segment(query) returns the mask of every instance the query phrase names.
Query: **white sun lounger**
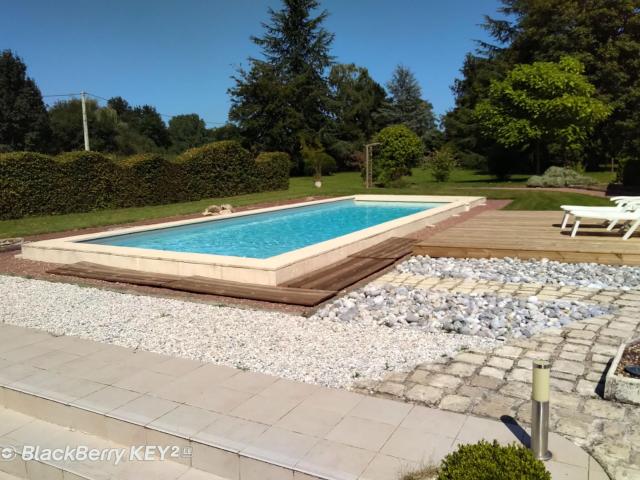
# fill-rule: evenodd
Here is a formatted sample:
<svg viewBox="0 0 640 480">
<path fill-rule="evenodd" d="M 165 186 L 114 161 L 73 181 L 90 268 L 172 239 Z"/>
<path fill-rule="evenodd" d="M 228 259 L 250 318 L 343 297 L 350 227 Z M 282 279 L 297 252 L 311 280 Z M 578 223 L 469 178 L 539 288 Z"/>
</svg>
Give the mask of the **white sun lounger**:
<svg viewBox="0 0 640 480">
<path fill-rule="evenodd" d="M 616 212 L 598 212 L 591 210 L 576 210 L 571 212 L 575 219 L 571 235 L 571 237 L 575 237 L 578 231 L 582 218 L 598 219 L 611 222 L 607 230 L 611 230 L 613 225 L 617 222 L 626 221 L 631 222 L 629 229 L 623 237 L 623 241 L 629 239 L 640 225 L 640 210 Z"/>
<path fill-rule="evenodd" d="M 640 197 L 623 196 L 625 197 L 612 197 L 610 200 L 616 204 L 615 206 L 591 206 L 569 205 L 562 205 L 561 208 L 564 212 L 561 226 L 561 230 L 565 229 L 573 211 L 592 211 L 598 213 L 604 212 L 607 213 L 633 211 L 640 208 Z M 617 221 L 611 221 L 607 229 L 610 230 L 616 225 Z"/>
</svg>

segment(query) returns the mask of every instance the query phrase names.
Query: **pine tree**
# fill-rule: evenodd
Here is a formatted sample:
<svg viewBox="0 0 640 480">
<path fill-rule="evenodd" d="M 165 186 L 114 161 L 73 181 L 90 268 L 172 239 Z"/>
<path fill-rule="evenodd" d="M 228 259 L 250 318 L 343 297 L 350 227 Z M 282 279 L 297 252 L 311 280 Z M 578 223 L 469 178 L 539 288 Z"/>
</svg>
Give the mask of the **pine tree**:
<svg viewBox="0 0 640 480">
<path fill-rule="evenodd" d="M 326 72 L 332 61 L 329 49 L 334 37 L 322 25 L 328 14 L 325 10 L 313 17 L 313 11 L 319 8 L 318 0 L 284 0 L 282 10 L 269 9 L 270 22 L 263 23 L 264 33 L 261 37 L 252 37 L 252 41 L 262 49 L 262 59 L 249 58 L 249 70 L 240 69 L 234 79 L 236 85 L 229 90 L 232 105 L 229 115 L 230 119 L 237 124 L 247 142 L 259 149 L 286 150 L 299 165 L 301 160 L 300 147 L 302 140 L 317 141 L 327 124 L 328 94 Z"/>
<path fill-rule="evenodd" d="M 9 50 L 5 50 L 0 55 L 0 145 L 4 145 L 3 149 L 44 151 L 48 150 L 48 141 L 50 137 L 49 121 L 46 109 L 41 93 L 34 80 L 26 75 L 26 66 L 20 57 L 16 56 Z"/>
<path fill-rule="evenodd" d="M 432 104 L 422 98 L 422 90 L 412 71 L 405 66 L 397 65 L 391 80 L 386 84 L 391 98 L 380 110 L 380 121 L 385 125 L 404 124 L 420 137 L 428 150 L 433 149 L 436 145 L 439 136 Z"/>
</svg>

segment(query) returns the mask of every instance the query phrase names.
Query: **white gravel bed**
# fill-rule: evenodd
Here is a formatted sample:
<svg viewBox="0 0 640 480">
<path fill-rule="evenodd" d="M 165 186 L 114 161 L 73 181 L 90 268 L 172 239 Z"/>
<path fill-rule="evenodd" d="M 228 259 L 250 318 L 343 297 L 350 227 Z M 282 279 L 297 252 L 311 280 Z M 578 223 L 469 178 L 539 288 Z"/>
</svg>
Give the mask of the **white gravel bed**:
<svg viewBox="0 0 640 480">
<path fill-rule="evenodd" d="M 640 267 L 603 265 L 594 263 L 566 263 L 544 259 L 540 260 L 523 260 L 511 258 L 472 259 L 434 258 L 427 256 L 415 256 L 397 266 L 398 272 L 442 278 L 461 278 L 480 279 L 506 283 L 531 283 L 594 288 L 617 288 L 623 290 L 640 289 Z"/>
<path fill-rule="evenodd" d="M 15 277 L 0 276 L 0 322 L 19 326 L 42 329 L 57 335 L 68 335 L 170 355 L 196 359 L 331 387 L 349 387 L 357 378 L 378 379 L 390 371 L 402 371 L 446 355 L 452 355 L 462 348 L 492 348 L 497 341 L 473 336 L 431 332 L 415 329 L 392 329 L 373 321 L 346 323 L 316 317 L 308 318 L 280 313 L 210 305 L 185 301 L 119 293 L 94 288 Z"/>
<path fill-rule="evenodd" d="M 406 286 L 380 285 L 372 284 L 337 299 L 316 312 L 317 317 L 349 324 L 357 323 L 385 325 L 391 329 L 416 329 L 434 332 L 448 332 L 492 338 L 503 340 L 507 337 L 529 337 L 547 328 L 560 328 L 573 322 L 609 313 L 611 309 L 600 305 L 591 305 L 569 300 L 541 301 L 536 297 L 521 298 L 484 293 L 474 293 L 446 292 Z"/>
</svg>

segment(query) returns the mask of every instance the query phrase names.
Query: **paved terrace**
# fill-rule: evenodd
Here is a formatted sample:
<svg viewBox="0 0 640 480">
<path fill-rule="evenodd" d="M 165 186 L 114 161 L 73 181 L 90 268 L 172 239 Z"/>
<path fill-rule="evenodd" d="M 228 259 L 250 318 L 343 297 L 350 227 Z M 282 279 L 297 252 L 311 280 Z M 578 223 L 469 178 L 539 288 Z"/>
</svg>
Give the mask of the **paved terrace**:
<svg viewBox="0 0 640 480">
<path fill-rule="evenodd" d="M 528 339 L 507 340 L 504 346 L 491 352 L 462 352 L 452 359 L 446 358 L 436 363 L 419 365 L 412 372 L 392 374 L 382 382 L 363 382 L 360 390 L 390 398 L 396 398 L 449 411 L 495 418 L 509 415 L 526 425 L 530 422 L 531 359 L 550 359 L 552 364 L 551 429 L 584 447 L 602 463 L 613 479 L 620 480 L 640 480 L 640 407 L 603 400 L 604 376 L 620 345 L 640 335 L 640 291 L 604 290 L 573 287 L 560 287 L 531 284 L 513 284 L 467 279 L 442 279 L 392 272 L 379 278 L 376 282 L 456 292 L 491 292 L 499 295 L 528 297 L 535 294 L 539 300 L 572 299 L 590 303 L 600 303 L 617 307 L 617 313 L 574 322 L 561 329 L 548 329 Z"/>
<path fill-rule="evenodd" d="M 69 441 L 69 437 L 61 434 L 53 435 L 55 423 L 124 445 L 146 443 L 152 445 L 191 445 L 194 454 L 185 466 L 157 469 L 162 479 L 193 478 L 193 468 L 206 470 L 227 479 L 345 479 L 392 480 L 411 467 L 437 462 L 461 443 L 494 438 L 504 443 L 527 439 L 527 434 L 516 424 L 433 408 L 285 380 L 275 377 L 79 339 L 74 337 L 55 337 L 44 332 L 0 324 L 0 407 L 0 444 L 20 445 L 31 442 L 47 444 Z M 559 435 L 553 434 L 550 440 L 555 459 L 546 463 L 554 479 L 603 480 L 607 478 L 601 467 L 584 451 Z M 111 471 L 112 478 L 136 478 L 136 465 L 127 464 L 124 471 Z M 504 402 L 492 397 L 486 403 L 486 408 L 510 410 Z M 15 462 L 12 472 L 23 476 L 27 467 Z"/>
</svg>

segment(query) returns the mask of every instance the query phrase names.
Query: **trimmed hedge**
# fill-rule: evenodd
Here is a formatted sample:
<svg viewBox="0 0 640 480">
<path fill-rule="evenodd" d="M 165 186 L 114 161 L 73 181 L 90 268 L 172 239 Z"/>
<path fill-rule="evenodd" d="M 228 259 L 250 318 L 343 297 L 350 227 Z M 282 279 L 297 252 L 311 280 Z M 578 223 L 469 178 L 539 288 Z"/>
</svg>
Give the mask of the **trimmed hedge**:
<svg viewBox="0 0 640 480">
<path fill-rule="evenodd" d="M 127 185 L 124 173 L 109 157 L 97 152 L 78 151 L 61 154 L 54 159 L 59 163 L 64 179 L 60 191 L 67 196 L 66 207 L 66 212 L 79 212 L 110 208 L 115 208 L 126 205 Z"/>
<path fill-rule="evenodd" d="M 125 202 L 128 206 L 151 205 L 165 204 L 180 201 L 185 197 L 182 186 L 181 175 L 181 170 L 176 164 L 167 160 L 159 154 L 138 154 L 125 159 L 119 164 L 125 171 L 125 178 L 131 182 L 127 189 Z"/>
<path fill-rule="evenodd" d="M 624 186 L 640 186 L 640 159 L 629 159 L 631 158 L 622 160 L 619 165 L 618 179 L 622 182 Z"/>
<path fill-rule="evenodd" d="M 67 192 L 61 188 L 63 177 L 58 165 L 52 158 L 38 153 L 30 152 L 14 152 L 0 155 L 0 218 L 5 219 L 22 217 L 27 215 L 57 213 L 64 212 L 63 204 L 65 206 Z"/>
<path fill-rule="evenodd" d="M 0 219 L 13 219 L 31 215 L 39 215 L 84 212 L 100 209 L 153 205 L 215 197 L 236 195 L 288 188 L 290 164 L 288 155 L 280 152 L 265 152 L 254 160 L 249 152 L 234 141 L 223 141 L 188 150 L 173 163 L 156 154 L 137 155 L 117 162 L 105 155 L 95 152 L 70 152 L 54 158 L 31 152 L 14 152 L 0 155 Z"/>
<path fill-rule="evenodd" d="M 598 183 L 592 178 L 567 168 L 553 166 L 548 168 L 542 176 L 535 175 L 529 178 L 527 182 L 528 187 L 560 187 L 575 186 L 590 186 Z"/>
<path fill-rule="evenodd" d="M 278 190 L 285 190 L 289 188 L 290 157 L 287 153 L 281 152 L 264 152 L 259 154 L 255 161 L 257 178 L 263 182 L 263 191 Z"/>
</svg>

